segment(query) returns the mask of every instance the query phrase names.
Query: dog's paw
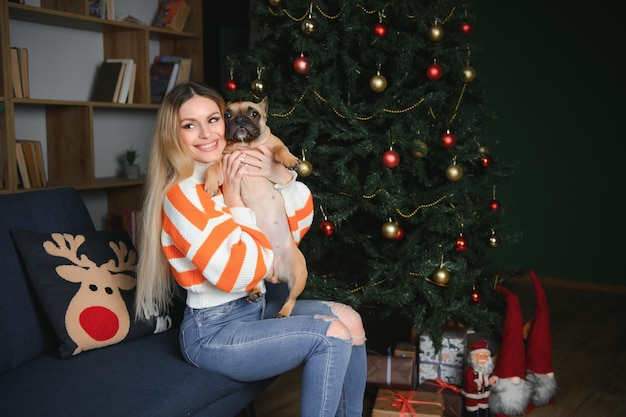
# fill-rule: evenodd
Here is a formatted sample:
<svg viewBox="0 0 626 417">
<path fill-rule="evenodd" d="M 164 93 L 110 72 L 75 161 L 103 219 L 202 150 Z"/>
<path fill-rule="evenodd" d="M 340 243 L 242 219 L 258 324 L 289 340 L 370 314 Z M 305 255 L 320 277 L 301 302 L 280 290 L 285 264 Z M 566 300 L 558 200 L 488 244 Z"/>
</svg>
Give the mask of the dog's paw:
<svg viewBox="0 0 626 417">
<path fill-rule="evenodd" d="M 251 303 L 255 303 L 260 301 L 262 297 L 262 293 L 259 291 L 253 291 L 255 292 L 251 292 L 247 297 L 247 301 Z"/>
<path fill-rule="evenodd" d="M 284 161 L 283 160 L 283 165 L 289 169 L 291 170 L 295 170 L 300 166 L 301 162 L 302 161 L 298 158 L 294 158 L 296 157 L 288 159 Z"/>
<path fill-rule="evenodd" d="M 218 185 L 214 184 L 205 183 L 204 187 L 204 191 L 208 193 L 212 196 L 216 196 L 217 195 L 219 190 Z"/>
</svg>

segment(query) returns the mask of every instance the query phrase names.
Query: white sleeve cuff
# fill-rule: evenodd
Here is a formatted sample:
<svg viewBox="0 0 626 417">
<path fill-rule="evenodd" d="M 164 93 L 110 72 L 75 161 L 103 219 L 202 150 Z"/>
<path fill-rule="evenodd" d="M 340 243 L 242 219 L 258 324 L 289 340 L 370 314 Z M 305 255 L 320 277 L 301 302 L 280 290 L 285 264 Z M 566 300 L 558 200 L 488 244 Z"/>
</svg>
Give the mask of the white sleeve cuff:
<svg viewBox="0 0 626 417">
<path fill-rule="evenodd" d="M 274 189 L 279 190 L 286 188 L 290 186 L 295 183 L 298 174 L 297 173 L 297 172 L 294 170 L 289 172 L 292 174 L 292 178 L 291 181 L 286 184 L 274 184 Z"/>
</svg>

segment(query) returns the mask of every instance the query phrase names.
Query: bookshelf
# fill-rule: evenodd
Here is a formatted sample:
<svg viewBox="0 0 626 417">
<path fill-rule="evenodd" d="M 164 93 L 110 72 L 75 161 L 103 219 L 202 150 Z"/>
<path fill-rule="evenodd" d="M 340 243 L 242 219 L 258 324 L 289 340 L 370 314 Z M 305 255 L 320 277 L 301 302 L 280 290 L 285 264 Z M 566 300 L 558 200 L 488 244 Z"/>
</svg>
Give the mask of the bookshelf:
<svg viewBox="0 0 626 417">
<path fill-rule="evenodd" d="M 118 156 L 131 146 L 147 157 L 157 105 L 150 103 L 150 67 L 155 55 L 176 55 L 192 58 L 191 80 L 203 81 L 202 0 L 186 0 L 193 10 L 183 32 L 151 25 L 160 5 L 158 0 L 117 1 L 115 13 L 124 12 L 123 7 L 140 7 L 147 25 L 122 22 L 90 16 L 87 0 L 43 0 L 22 4 L 0 0 L 0 194 L 21 192 L 16 163 L 15 144 L 18 139 L 34 139 L 42 142 L 46 166 L 48 187 L 72 186 L 83 192 L 101 191 L 106 194 L 108 209 L 115 207 L 138 208 L 144 180 L 126 180 L 114 171 L 119 164 Z M 108 103 L 89 101 L 93 78 L 100 63 L 111 58 L 132 58 L 137 65 L 133 104 Z M 29 47 L 30 98 L 14 98 L 11 79 L 10 50 L 12 46 Z"/>
</svg>

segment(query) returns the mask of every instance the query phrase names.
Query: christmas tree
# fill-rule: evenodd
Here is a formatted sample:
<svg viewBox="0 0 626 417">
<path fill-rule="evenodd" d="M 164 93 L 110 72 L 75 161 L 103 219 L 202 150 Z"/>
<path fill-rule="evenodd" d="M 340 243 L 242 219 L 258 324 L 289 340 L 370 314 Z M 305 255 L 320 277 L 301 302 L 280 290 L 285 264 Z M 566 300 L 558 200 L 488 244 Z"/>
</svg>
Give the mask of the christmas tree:
<svg viewBox="0 0 626 417">
<path fill-rule="evenodd" d="M 313 192 L 316 211 L 314 224 L 300 245 L 310 269 L 304 297 L 342 301 L 355 307 L 378 306 L 385 313 L 398 312 L 406 316 L 418 330 L 439 342 L 442 324 L 451 321 L 480 329 L 493 328 L 500 320 L 502 304 L 493 287 L 515 274 L 496 265 L 490 253 L 515 237 L 504 225 L 504 210 L 496 196 L 497 185 L 510 176 L 511 166 L 495 157 L 497 142 L 486 137 L 486 126 L 493 116 L 485 108 L 482 81 L 472 65 L 472 26 L 476 20 L 469 4 L 456 1 L 376 0 L 352 1 L 262 0 L 255 2 L 250 13 L 257 26 L 256 41 L 252 50 L 227 57 L 230 76 L 223 89 L 227 100 L 259 100 L 267 95 L 269 106 L 268 125 L 303 162 L 298 169 L 299 177 Z"/>
</svg>

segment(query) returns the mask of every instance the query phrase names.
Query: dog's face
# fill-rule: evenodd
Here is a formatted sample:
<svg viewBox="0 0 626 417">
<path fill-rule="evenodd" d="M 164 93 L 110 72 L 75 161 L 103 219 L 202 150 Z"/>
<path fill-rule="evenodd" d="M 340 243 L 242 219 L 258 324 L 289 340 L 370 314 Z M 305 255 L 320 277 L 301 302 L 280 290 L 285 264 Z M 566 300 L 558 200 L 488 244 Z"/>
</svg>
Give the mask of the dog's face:
<svg viewBox="0 0 626 417">
<path fill-rule="evenodd" d="M 261 136 L 265 129 L 267 117 L 267 96 L 259 103 L 255 103 L 251 101 L 229 102 L 226 107 L 224 115 L 226 130 L 226 139 L 230 142 L 240 142 L 249 143 Z"/>
</svg>

